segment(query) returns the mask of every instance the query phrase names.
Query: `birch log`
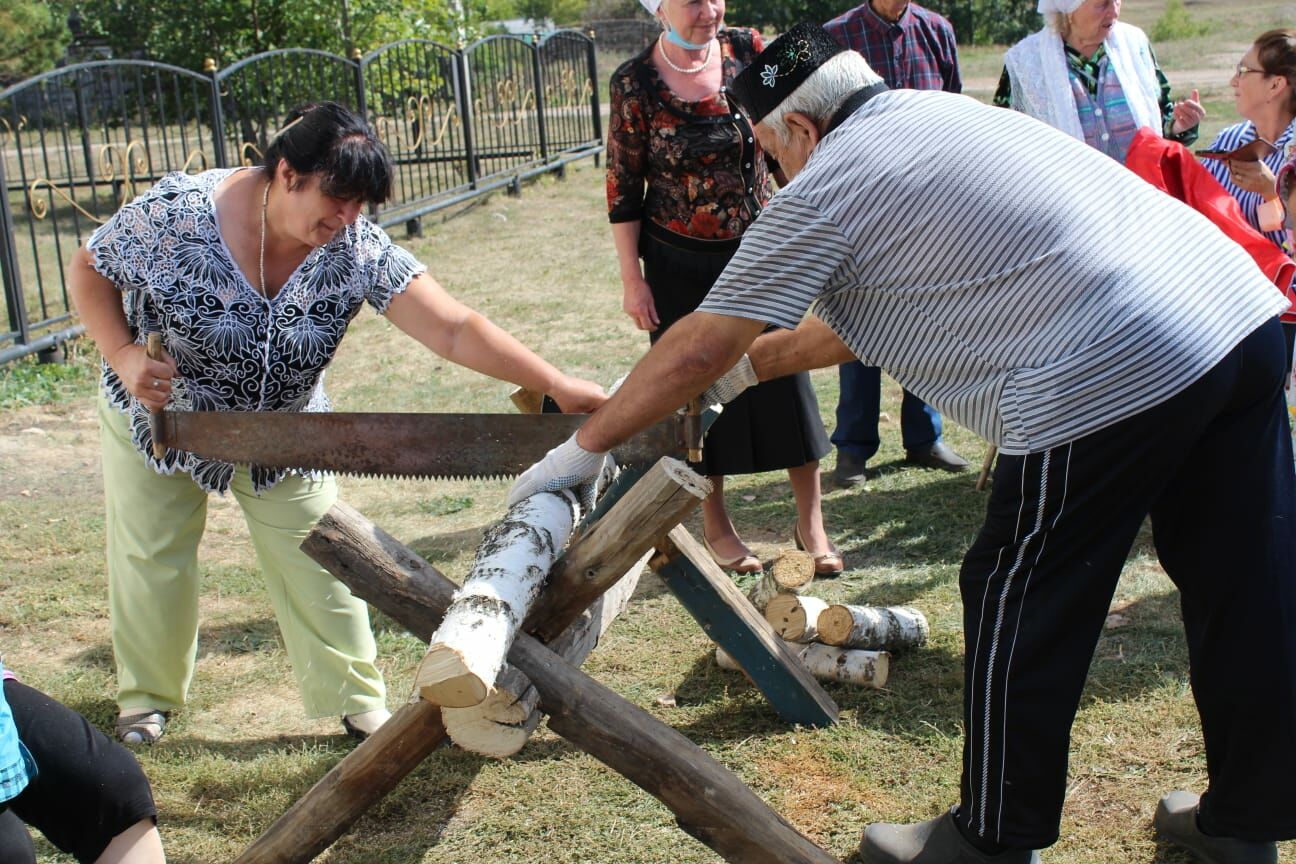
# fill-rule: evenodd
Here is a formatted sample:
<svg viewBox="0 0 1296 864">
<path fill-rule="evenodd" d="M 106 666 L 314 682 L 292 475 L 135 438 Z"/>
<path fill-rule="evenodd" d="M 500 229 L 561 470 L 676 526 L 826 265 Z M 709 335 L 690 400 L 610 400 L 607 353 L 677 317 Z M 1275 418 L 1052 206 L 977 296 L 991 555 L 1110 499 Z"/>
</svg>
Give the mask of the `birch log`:
<svg viewBox="0 0 1296 864">
<path fill-rule="evenodd" d="M 470 752 L 500 758 L 518 753 L 534 732 L 543 716 L 538 706 L 540 695 L 526 675 L 507 665 L 497 680 L 495 691 L 479 705 L 465 708 L 442 708 L 442 717 L 448 734 L 457 745 Z M 575 667 L 581 666 L 613 621 L 626 607 L 638 584 L 643 566 L 651 553 L 647 553 L 616 583 L 557 638 L 547 646 Z"/>
<path fill-rule="evenodd" d="M 521 634 L 514 642 L 508 660 L 530 678 L 540 693 L 540 708 L 550 715 L 549 728 L 653 795 L 672 811 L 680 827 L 732 864 L 837 864 L 837 860 L 808 840 L 705 751 L 674 730 L 570 666 L 529 635 Z M 303 544 L 304 551 L 350 587 L 352 591 L 422 638 L 433 630 L 455 587 L 451 582 L 358 513 L 340 502 L 328 512 Z M 337 795 L 366 796 L 369 803 L 381 796 L 361 784 L 318 799 L 314 811 L 281 820 L 265 833 L 281 836 L 306 830 L 336 838 L 350 825 L 330 818 L 344 807 L 354 813 L 356 800 L 337 800 Z M 273 860 L 304 862 L 314 856 L 298 848 L 296 856 Z"/>
<path fill-rule="evenodd" d="M 769 569 L 753 584 L 748 594 L 748 599 L 757 610 L 763 613 L 770 602 L 780 594 L 798 594 L 809 586 L 814 576 L 814 557 L 806 552 L 798 550 L 787 550 L 780 554 Z"/>
<path fill-rule="evenodd" d="M 694 472 L 682 461 L 665 456 L 647 470 L 603 515 L 577 533 L 551 570 L 547 587 L 525 620 L 524 629 L 546 643 L 552 642 L 558 635 L 636 562 L 662 542 L 666 534 L 696 508 L 711 490 L 710 482 Z"/>
<path fill-rule="evenodd" d="M 479 705 L 492 691 L 519 626 L 539 595 L 553 563 L 571 535 L 577 508 L 571 495 L 557 493 L 538 493 L 514 505 L 500 522 L 489 529 L 478 548 L 474 564 L 432 639 L 416 676 L 416 686 L 425 700 L 447 708 Z"/>
<path fill-rule="evenodd" d="M 842 605 L 831 605 L 818 616 L 819 639 L 825 644 L 844 647 L 896 651 L 925 645 L 929 634 L 928 622 L 922 613 L 912 607 L 874 607 Z"/>
<path fill-rule="evenodd" d="M 816 641 L 818 634 L 817 622 L 820 614 L 829 607 L 827 602 L 809 595 L 781 594 L 770 601 L 765 610 L 764 614 L 776 633 L 787 641 L 805 643 Z"/>
<path fill-rule="evenodd" d="M 817 680 L 844 682 L 879 689 L 885 686 L 888 677 L 890 656 L 888 652 L 841 648 L 814 643 L 794 647 L 796 656 Z M 726 670 L 743 671 L 740 665 L 718 645 L 716 651 L 717 665 Z"/>
</svg>

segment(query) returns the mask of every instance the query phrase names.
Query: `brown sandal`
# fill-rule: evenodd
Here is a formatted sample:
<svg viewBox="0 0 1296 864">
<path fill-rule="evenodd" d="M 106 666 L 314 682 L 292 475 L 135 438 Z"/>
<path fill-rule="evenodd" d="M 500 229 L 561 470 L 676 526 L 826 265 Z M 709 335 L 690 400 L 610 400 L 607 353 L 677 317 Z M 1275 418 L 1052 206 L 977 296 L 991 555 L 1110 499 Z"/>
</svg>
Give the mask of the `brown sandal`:
<svg viewBox="0 0 1296 864">
<path fill-rule="evenodd" d="M 839 576 L 844 570 L 844 561 L 839 551 L 830 541 L 829 546 L 829 552 L 814 556 L 814 571 L 816 577 L 831 578 Z M 799 524 L 794 524 L 794 541 L 798 550 L 807 551 L 799 531 Z"/>
<path fill-rule="evenodd" d="M 758 574 L 763 573 L 763 566 L 761 562 L 750 550 L 731 559 L 725 560 L 720 557 L 712 547 L 709 541 L 703 532 L 704 547 L 714 562 L 723 569 L 729 571 L 740 574 Z"/>
</svg>

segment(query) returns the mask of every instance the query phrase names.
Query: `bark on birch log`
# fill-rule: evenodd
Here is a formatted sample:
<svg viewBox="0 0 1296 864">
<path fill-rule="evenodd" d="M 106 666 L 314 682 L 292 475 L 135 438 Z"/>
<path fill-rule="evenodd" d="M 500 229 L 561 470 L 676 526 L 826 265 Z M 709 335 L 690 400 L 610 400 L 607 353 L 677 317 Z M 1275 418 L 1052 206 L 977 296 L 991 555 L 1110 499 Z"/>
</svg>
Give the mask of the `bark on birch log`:
<svg viewBox="0 0 1296 864">
<path fill-rule="evenodd" d="M 534 638 L 521 633 L 510 651 L 509 662 L 528 676 L 540 693 L 540 708 L 550 715 L 549 728 L 656 797 L 673 812 L 681 828 L 734 864 L 839 864 L 837 860 L 804 837 L 725 768 L 686 738 L 570 666 Z M 358 595 L 420 636 L 433 631 L 453 592 L 454 584 L 346 505 L 338 504 L 328 512 L 303 544 L 303 549 Z M 344 802 L 324 800 L 310 817 L 326 819 Z M 369 795 L 363 786 L 350 794 Z M 337 837 L 348 826 L 334 826 Z M 380 796 L 371 795 L 364 807 Z M 284 861 L 307 861 L 306 856 Z"/>
<path fill-rule="evenodd" d="M 843 682 L 880 689 L 885 686 L 888 677 L 890 656 L 888 652 L 841 648 L 814 643 L 792 646 L 797 657 L 817 680 Z M 724 670 L 743 671 L 741 665 L 717 645 L 716 652 L 717 664 Z"/>
<path fill-rule="evenodd" d="M 747 595 L 748 599 L 757 610 L 763 613 L 770 602 L 779 595 L 788 593 L 797 594 L 809 587 L 814 577 L 814 557 L 806 552 L 798 550 L 787 550 L 779 555 L 768 570 L 753 585 Z"/>
<path fill-rule="evenodd" d="M 456 744 L 468 751 L 498 758 L 506 757 L 519 752 L 534 732 L 543 716 L 538 706 L 539 693 L 524 674 L 507 665 L 498 678 L 495 691 L 479 705 L 465 708 L 442 708 L 442 714 L 447 733 Z M 578 668 L 594 649 L 609 626 L 625 608 L 638 585 L 642 569 L 648 556 L 644 555 L 631 569 L 555 640 L 547 647 Z"/>
<path fill-rule="evenodd" d="M 772 599 L 765 609 L 765 617 L 777 634 L 787 641 L 805 643 L 816 641 L 818 634 L 817 624 L 819 615 L 829 607 L 827 602 L 810 595 L 783 594 Z"/>
<path fill-rule="evenodd" d="M 527 617 L 523 629 L 546 643 L 551 642 L 586 608 L 636 562 L 659 545 L 665 535 L 695 509 L 711 490 L 711 484 L 681 461 L 666 456 L 652 466 L 610 509 L 590 525 L 578 531 L 551 570 L 546 588 Z"/>
<path fill-rule="evenodd" d="M 835 604 L 829 607 L 818 616 L 819 640 L 826 644 L 843 647 L 897 651 L 925 645 L 929 634 L 928 622 L 922 612 L 910 607 L 872 607 Z"/>
<path fill-rule="evenodd" d="M 478 705 L 492 692 L 517 629 L 540 593 L 554 561 L 570 537 L 578 509 L 570 495 L 558 493 L 538 493 L 513 506 L 502 520 L 489 529 L 479 546 L 473 566 L 433 637 L 416 676 L 416 686 L 424 699 L 444 707 L 464 707 Z"/>
</svg>

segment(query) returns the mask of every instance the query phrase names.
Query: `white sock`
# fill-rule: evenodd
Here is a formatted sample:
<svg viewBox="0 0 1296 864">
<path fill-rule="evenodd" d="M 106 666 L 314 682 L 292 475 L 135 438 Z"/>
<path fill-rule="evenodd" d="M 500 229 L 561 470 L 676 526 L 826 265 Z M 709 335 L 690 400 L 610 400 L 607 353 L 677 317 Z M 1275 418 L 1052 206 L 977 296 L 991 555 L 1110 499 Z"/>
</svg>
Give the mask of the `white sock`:
<svg viewBox="0 0 1296 864">
<path fill-rule="evenodd" d="M 392 716 L 385 707 L 364 712 L 345 715 L 352 726 L 366 734 L 372 734 Z"/>
</svg>

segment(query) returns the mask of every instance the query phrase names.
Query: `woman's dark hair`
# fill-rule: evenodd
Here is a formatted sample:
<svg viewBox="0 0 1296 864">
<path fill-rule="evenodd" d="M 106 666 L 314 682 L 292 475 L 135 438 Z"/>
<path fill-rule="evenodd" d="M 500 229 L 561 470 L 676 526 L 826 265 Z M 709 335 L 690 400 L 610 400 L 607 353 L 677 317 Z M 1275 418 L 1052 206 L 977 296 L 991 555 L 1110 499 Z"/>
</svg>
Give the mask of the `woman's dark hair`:
<svg viewBox="0 0 1296 864">
<path fill-rule="evenodd" d="M 365 120 L 337 102 L 327 101 L 297 106 L 286 115 L 283 126 L 271 141 L 265 152 L 263 164 L 268 176 L 273 178 L 280 159 L 285 160 L 298 174 L 314 174 L 320 178 L 320 189 L 324 194 L 346 200 L 357 200 L 374 204 L 384 203 L 391 195 L 393 169 L 388 151 Z"/>
<path fill-rule="evenodd" d="M 1286 79 L 1290 88 L 1287 108 L 1291 113 L 1296 114 L 1296 29 L 1284 28 L 1271 30 L 1264 33 L 1255 40 L 1259 62 L 1265 74 L 1271 76 L 1280 76 Z"/>
</svg>

